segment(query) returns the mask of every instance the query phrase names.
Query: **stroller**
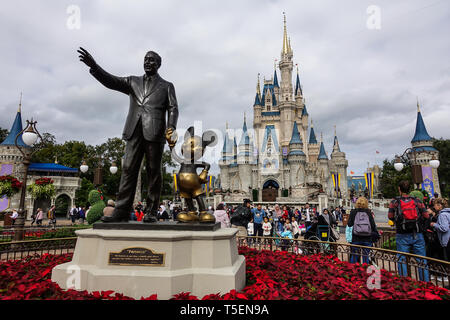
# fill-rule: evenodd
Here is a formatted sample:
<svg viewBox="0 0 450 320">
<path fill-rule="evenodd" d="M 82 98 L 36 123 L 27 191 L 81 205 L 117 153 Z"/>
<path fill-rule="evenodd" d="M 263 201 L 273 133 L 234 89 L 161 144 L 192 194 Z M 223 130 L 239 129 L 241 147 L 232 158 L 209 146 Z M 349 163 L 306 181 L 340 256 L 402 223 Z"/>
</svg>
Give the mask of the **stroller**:
<svg viewBox="0 0 450 320">
<path fill-rule="evenodd" d="M 304 240 L 311 240 L 331 242 L 336 242 L 336 240 L 333 236 L 332 232 L 331 227 L 327 222 L 324 217 L 320 215 L 319 217 L 314 219 L 311 225 L 307 227 L 306 233 L 304 235 Z M 310 243 L 309 246 L 312 253 L 324 252 L 325 253 L 331 251 L 330 245 L 325 243 Z"/>
</svg>

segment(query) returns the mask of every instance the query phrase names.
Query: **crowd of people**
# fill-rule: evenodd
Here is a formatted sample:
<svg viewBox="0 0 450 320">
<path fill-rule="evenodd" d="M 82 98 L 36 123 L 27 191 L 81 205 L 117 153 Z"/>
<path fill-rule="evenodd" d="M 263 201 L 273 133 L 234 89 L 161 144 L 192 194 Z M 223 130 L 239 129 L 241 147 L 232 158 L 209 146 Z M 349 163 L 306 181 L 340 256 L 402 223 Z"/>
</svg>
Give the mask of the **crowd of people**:
<svg viewBox="0 0 450 320">
<path fill-rule="evenodd" d="M 217 221 L 221 222 L 222 227 L 234 227 L 238 228 L 238 235 L 243 236 L 252 236 L 273 237 L 278 236 L 296 239 L 307 231 L 313 224 L 317 224 L 318 220 L 322 217 L 327 225 L 334 229 L 337 227 L 339 221 L 342 221 L 345 210 L 341 207 L 337 207 L 332 210 L 325 209 L 322 213 L 315 207 L 306 202 L 305 206 L 294 207 L 290 207 L 286 205 L 281 206 L 277 204 L 273 206 L 262 206 L 261 204 L 253 205 L 252 201 L 245 199 L 243 205 L 236 206 L 228 205 L 221 203 L 219 204 L 214 212 Z"/>
<path fill-rule="evenodd" d="M 433 198 L 427 203 L 423 202 L 423 196 L 410 191 L 411 186 L 409 181 L 405 180 L 398 183 L 398 188 L 399 196 L 392 200 L 389 206 L 388 217 L 391 222 L 395 225 L 396 233 L 396 250 L 402 252 L 406 252 L 447 261 L 450 261 L 450 251 L 449 247 L 450 231 L 450 209 L 448 205 L 448 199 L 440 198 L 438 194 L 434 194 Z M 419 280 L 429 281 L 429 273 L 425 268 L 419 268 Z M 407 275 L 406 264 L 402 263 L 399 266 L 399 273 L 402 275 Z M 426 258 L 421 262 L 426 265 Z"/>
</svg>

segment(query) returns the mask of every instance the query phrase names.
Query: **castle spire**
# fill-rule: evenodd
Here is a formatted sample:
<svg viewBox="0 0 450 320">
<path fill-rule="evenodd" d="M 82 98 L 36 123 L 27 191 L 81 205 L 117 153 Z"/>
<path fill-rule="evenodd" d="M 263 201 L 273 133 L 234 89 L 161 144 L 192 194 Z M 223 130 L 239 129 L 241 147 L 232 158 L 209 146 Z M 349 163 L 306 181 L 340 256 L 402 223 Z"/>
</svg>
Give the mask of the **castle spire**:
<svg viewBox="0 0 450 320">
<path fill-rule="evenodd" d="M 303 144 L 300 133 L 298 129 L 297 122 L 294 121 L 293 129 L 292 134 L 292 136 L 289 144 L 291 145 L 294 144 Z"/>
<path fill-rule="evenodd" d="M 296 64 L 297 74 L 296 81 L 295 96 L 299 95 L 303 95 L 301 86 L 299 76 L 298 64 Z"/>
<path fill-rule="evenodd" d="M 5 139 L 1 144 L 2 145 L 8 145 L 15 146 L 15 140 L 17 135 L 21 132 L 23 128 L 22 126 L 21 109 L 21 99 L 20 99 L 18 111 L 17 111 L 15 119 L 13 123 L 10 131 L 8 135 Z M 18 145 L 22 147 L 30 147 L 24 143 L 22 139 L 22 135 L 20 135 L 17 140 L 17 145 Z"/>
<path fill-rule="evenodd" d="M 283 42 L 283 46 L 282 53 L 284 54 L 288 54 L 290 51 L 289 41 L 288 39 L 287 32 L 286 21 L 286 17 L 285 12 L 283 12 L 284 18 L 284 25 Z"/>
<path fill-rule="evenodd" d="M 246 114 L 244 111 L 244 118 L 243 131 L 239 145 L 248 145 L 250 144 L 250 140 L 247 128 L 246 121 Z"/>
<path fill-rule="evenodd" d="M 336 129 L 336 125 L 334 125 L 334 139 L 333 152 L 340 152 L 340 149 L 337 137 Z"/>
<path fill-rule="evenodd" d="M 328 156 L 326 154 L 323 142 L 323 136 L 321 132 L 321 142 L 319 156 L 318 155 L 318 160 L 328 160 Z"/>
<path fill-rule="evenodd" d="M 317 144 L 317 141 L 313 126 L 313 122 L 311 118 L 311 127 L 309 140 L 309 144 Z"/>
<path fill-rule="evenodd" d="M 277 59 L 275 59 L 274 66 L 274 75 L 273 86 L 275 87 L 279 87 L 277 76 L 276 67 L 276 63 Z"/>
<path fill-rule="evenodd" d="M 262 101 L 261 100 L 260 82 L 260 73 L 258 73 L 258 77 L 256 89 L 256 93 L 254 105 L 263 105 Z"/>
<path fill-rule="evenodd" d="M 419 105 L 419 103 L 417 103 L 417 117 L 415 134 L 411 142 L 411 143 L 421 141 L 428 141 L 432 140 L 427 131 L 422 117 Z"/>
<path fill-rule="evenodd" d="M 258 73 L 257 82 L 257 88 L 256 86 L 257 93 L 259 97 L 261 96 L 260 85 L 260 73 Z"/>
<path fill-rule="evenodd" d="M 21 108 L 22 96 L 22 92 L 20 93 L 20 97 L 19 104 L 18 113 L 21 113 Z"/>
</svg>

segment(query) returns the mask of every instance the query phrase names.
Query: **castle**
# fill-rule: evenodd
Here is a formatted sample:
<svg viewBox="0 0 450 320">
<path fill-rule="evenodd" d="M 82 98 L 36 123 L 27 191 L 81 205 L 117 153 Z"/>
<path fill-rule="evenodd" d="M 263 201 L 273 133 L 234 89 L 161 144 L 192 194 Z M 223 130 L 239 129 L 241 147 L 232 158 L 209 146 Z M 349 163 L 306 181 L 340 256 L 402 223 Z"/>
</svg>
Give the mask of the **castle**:
<svg viewBox="0 0 450 320">
<path fill-rule="evenodd" d="M 38 207 L 43 209 L 45 212 L 54 204 L 58 198 L 63 197 L 68 208 L 75 204 L 75 192 L 81 185 L 81 180 L 79 177 L 78 169 L 66 167 L 59 164 L 55 163 L 31 163 L 28 168 L 27 186 L 39 178 L 46 177 L 50 177 L 54 182 L 56 194 L 52 199 L 34 199 L 29 192 L 26 193 L 24 206 L 26 211 L 26 219 L 30 219 L 31 215 Z M 17 138 L 17 144 L 28 157 L 32 153 L 32 148 L 26 145 L 22 139 L 22 120 L 21 103 L 19 103 L 19 108 L 9 133 L 5 140 L 0 143 L 0 175 L 11 175 L 16 177 L 19 181 L 23 182 L 24 178 L 25 168 L 23 162 L 24 156 L 16 146 L 16 136 Z M 9 198 L 5 195 L 0 198 L 0 213 L 8 213 L 14 208 L 19 210 L 21 191 Z"/>
<path fill-rule="evenodd" d="M 275 202 L 284 200 L 302 202 L 317 200 L 318 194 L 325 194 L 329 197 L 347 197 L 347 172 L 348 162 L 339 145 L 335 130 L 334 143 L 330 158 L 325 150 L 322 135 L 318 143 L 312 121 L 310 122 L 298 71 L 294 88 L 292 80 L 293 66 L 293 52 L 287 33 L 285 16 L 281 59 L 278 65 L 281 78 L 279 83 L 276 65 L 272 79 L 264 81 L 262 91 L 258 74 L 258 79 L 253 107 L 253 129 L 248 130 L 245 115 L 241 136 L 237 145 L 236 136 L 227 126 L 219 165 L 220 169 L 220 183 L 222 190 L 238 193 L 255 201 Z"/>
</svg>

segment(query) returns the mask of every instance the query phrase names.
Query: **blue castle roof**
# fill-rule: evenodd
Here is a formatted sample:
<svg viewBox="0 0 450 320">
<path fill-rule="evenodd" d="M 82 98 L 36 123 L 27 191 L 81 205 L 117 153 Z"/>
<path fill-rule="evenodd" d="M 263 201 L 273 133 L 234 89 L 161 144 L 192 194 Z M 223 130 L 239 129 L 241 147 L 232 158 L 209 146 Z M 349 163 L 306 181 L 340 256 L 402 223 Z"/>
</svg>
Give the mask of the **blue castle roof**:
<svg viewBox="0 0 450 320">
<path fill-rule="evenodd" d="M 319 160 L 323 159 L 328 160 L 328 158 L 326 154 L 323 142 L 321 142 L 320 151 L 318 158 Z"/>
<path fill-rule="evenodd" d="M 227 132 L 225 131 L 224 145 L 223 146 L 222 152 L 225 153 L 233 153 L 233 146 L 231 142 Z"/>
<path fill-rule="evenodd" d="M 302 96 L 302 92 L 299 76 L 298 72 L 297 75 L 296 82 L 295 95 L 298 95 L 298 90 L 299 92 Z"/>
<path fill-rule="evenodd" d="M 239 145 L 248 145 L 250 144 L 250 140 L 247 129 L 246 121 L 244 118 L 243 131 Z"/>
<path fill-rule="evenodd" d="M 67 167 L 59 164 L 53 163 L 31 163 L 28 169 L 30 171 L 54 172 L 64 172 L 77 173 L 79 169 Z"/>
<path fill-rule="evenodd" d="M 315 133 L 313 127 L 311 127 L 309 140 L 309 144 L 317 144 L 317 141 Z"/>
<path fill-rule="evenodd" d="M 14 146 L 15 144 L 15 139 L 17 135 L 21 132 L 23 128 L 22 125 L 21 113 L 19 110 L 16 115 L 16 117 L 9 133 L 5 140 L 0 144 L 3 145 L 10 145 Z M 22 135 L 20 135 L 17 140 L 17 144 L 22 147 L 29 147 L 24 143 L 22 139 Z"/>
<path fill-rule="evenodd" d="M 420 111 L 418 111 L 417 116 L 416 127 L 415 134 L 411 142 L 426 141 L 428 141 L 432 140 L 427 131 Z"/>
<path fill-rule="evenodd" d="M 277 76 L 276 69 L 274 71 L 274 75 L 273 86 L 275 87 L 279 87 Z"/>
<path fill-rule="evenodd" d="M 260 98 L 258 93 L 256 93 L 254 105 L 262 105 Z"/>
<path fill-rule="evenodd" d="M 293 127 L 292 137 L 289 144 L 301 144 L 303 143 L 299 132 L 298 129 L 297 123 L 295 121 Z"/>
<path fill-rule="evenodd" d="M 265 101 L 265 96 L 267 89 L 272 95 L 272 99 L 274 107 L 275 105 L 276 107 L 277 103 L 274 91 L 274 85 L 272 84 L 265 84 L 263 88 L 263 94 L 261 100 L 261 105 L 264 105 Z"/>
<path fill-rule="evenodd" d="M 307 109 L 305 104 L 304 107 L 302 111 L 302 116 L 308 115 Z"/>
</svg>

